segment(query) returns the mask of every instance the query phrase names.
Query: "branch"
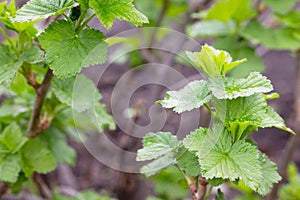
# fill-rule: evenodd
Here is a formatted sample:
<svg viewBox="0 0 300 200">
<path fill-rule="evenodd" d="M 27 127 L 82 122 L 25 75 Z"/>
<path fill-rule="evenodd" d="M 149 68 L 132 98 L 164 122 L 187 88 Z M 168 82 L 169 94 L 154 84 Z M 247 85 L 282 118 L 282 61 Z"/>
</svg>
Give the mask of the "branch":
<svg viewBox="0 0 300 200">
<path fill-rule="evenodd" d="M 40 117 L 43 104 L 43 103 L 52 79 L 53 78 L 53 74 L 51 69 L 48 69 L 48 70 L 41 85 L 36 89 L 36 97 L 33 110 L 31 116 L 27 132 L 28 137 L 33 138 L 40 134 L 43 130 L 40 126 Z"/>
<path fill-rule="evenodd" d="M 52 193 L 51 191 L 46 184 L 39 174 L 35 173 L 33 175 L 33 180 L 35 184 L 38 188 L 41 195 L 43 197 L 50 200 L 51 198 L 52 200 Z"/>
<path fill-rule="evenodd" d="M 294 125 L 295 131 L 297 134 L 295 136 L 293 135 L 290 136 L 288 141 L 286 145 L 285 146 L 279 161 L 278 168 L 279 173 L 282 177 L 286 177 L 286 174 L 288 165 L 292 159 L 297 146 L 299 144 L 300 136 L 300 50 L 298 50 L 297 55 L 296 72 L 295 83 L 295 87 L 294 91 L 295 95 L 294 100 L 295 98 L 295 103 L 294 107 L 295 113 Z M 278 189 L 282 182 L 280 182 L 274 186 L 271 192 L 268 197 L 269 200 L 276 199 Z"/>
</svg>

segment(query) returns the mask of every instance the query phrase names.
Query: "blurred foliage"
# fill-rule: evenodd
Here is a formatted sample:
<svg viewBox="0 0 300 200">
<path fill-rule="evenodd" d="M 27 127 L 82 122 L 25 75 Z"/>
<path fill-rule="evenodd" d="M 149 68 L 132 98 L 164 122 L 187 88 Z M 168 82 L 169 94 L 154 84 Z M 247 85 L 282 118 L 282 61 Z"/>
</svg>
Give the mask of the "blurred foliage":
<svg viewBox="0 0 300 200">
<path fill-rule="evenodd" d="M 294 164 L 290 164 L 288 167 L 288 183 L 282 186 L 281 187 L 279 190 L 279 199 L 282 200 L 300 200 L 300 175 L 298 171 L 297 166 Z"/>
</svg>

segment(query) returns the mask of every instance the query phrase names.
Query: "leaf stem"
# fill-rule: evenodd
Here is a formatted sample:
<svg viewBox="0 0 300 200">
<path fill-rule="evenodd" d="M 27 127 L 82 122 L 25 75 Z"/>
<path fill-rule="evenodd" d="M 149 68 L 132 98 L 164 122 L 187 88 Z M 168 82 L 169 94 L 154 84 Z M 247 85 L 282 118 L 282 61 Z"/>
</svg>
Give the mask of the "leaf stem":
<svg viewBox="0 0 300 200">
<path fill-rule="evenodd" d="M 9 43 L 17 55 L 19 55 L 19 51 L 18 50 L 14 45 L 14 44 L 7 33 L 0 27 L 0 32 L 3 36 Z"/>
<path fill-rule="evenodd" d="M 208 192 L 207 192 L 205 197 L 204 200 L 208 200 L 209 196 L 210 197 L 213 187 L 214 186 L 210 185 L 209 188 Z"/>
<path fill-rule="evenodd" d="M 93 14 L 89 16 L 86 20 L 81 23 L 83 24 L 79 24 L 79 27 L 77 28 L 77 32 L 80 32 L 83 28 L 87 26 L 87 25 L 94 16 L 96 16 L 96 15 L 94 12 Z"/>
<path fill-rule="evenodd" d="M 181 172 L 184 177 L 186 181 L 189 186 L 193 183 L 189 176 L 186 175 L 176 163 L 175 166 L 180 172 Z"/>
<path fill-rule="evenodd" d="M 43 130 L 41 130 L 40 125 L 40 117 L 43 104 L 43 103 L 52 79 L 53 78 L 53 74 L 51 69 L 49 68 L 47 72 L 41 85 L 38 86 L 36 90 L 36 97 L 33 110 L 31 116 L 27 132 L 28 137 L 33 138 L 40 134 Z"/>
<path fill-rule="evenodd" d="M 206 107 L 210 114 L 212 114 L 212 111 L 210 107 L 207 103 L 204 103 L 205 108 Z"/>
</svg>

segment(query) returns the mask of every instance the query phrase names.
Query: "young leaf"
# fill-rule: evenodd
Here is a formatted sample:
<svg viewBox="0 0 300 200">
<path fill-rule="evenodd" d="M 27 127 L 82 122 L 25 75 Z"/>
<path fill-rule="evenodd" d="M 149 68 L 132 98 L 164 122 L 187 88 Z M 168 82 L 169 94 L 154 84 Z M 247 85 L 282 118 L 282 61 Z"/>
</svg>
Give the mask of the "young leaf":
<svg viewBox="0 0 300 200">
<path fill-rule="evenodd" d="M 9 155 L 1 154 L 0 157 L 0 180 L 3 181 L 7 182 L 14 183 L 17 181 L 19 174 L 19 173 L 21 170 L 20 162 L 19 159 L 18 155 Z"/>
<path fill-rule="evenodd" d="M 155 174 L 159 172 L 163 169 L 168 167 L 176 163 L 176 154 L 181 143 L 177 140 L 177 137 L 168 132 L 159 132 L 157 133 L 151 133 L 146 135 L 143 139 L 143 149 L 139 149 L 137 153 L 137 157 L 136 160 L 139 161 L 151 160 L 155 159 L 155 160 L 146 165 L 141 168 L 141 173 L 145 174 L 146 176 L 150 176 Z"/>
<path fill-rule="evenodd" d="M 208 137 L 213 134 L 211 130 L 212 129 L 203 128 L 199 128 L 192 132 L 184 138 L 183 143 L 183 144 L 188 150 L 193 152 L 194 151 L 198 151 L 196 152 L 202 151 L 204 145 L 208 145 L 204 142 L 208 141 L 204 138 Z"/>
<path fill-rule="evenodd" d="M 28 139 L 22 135 L 21 129 L 19 127 L 14 121 L 13 123 L 6 127 L 0 136 L 0 153 L 10 153 L 14 154 L 15 153 L 26 143 Z"/>
<path fill-rule="evenodd" d="M 55 169 L 56 167 L 56 162 L 53 155 L 50 150 L 46 148 L 44 144 L 38 139 L 31 139 L 21 148 L 20 152 L 22 169 L 27 177 L 28 177 L 34 172 L 42 173 L 44 174 L 49 172 Z"/>
<path fill-rule="evenodd" d="M 139 26 L 143 24 L 144 23 L 148 23 L 148 21 L 147 17 L 140 12 L 135 8 L 133 4 L 133 0 L 90 0 L 89 3 L 90 7 L 94 10 L 98 18 L 106 29 L 110 29 L 112 26 L 115 19 L 125 20 L 130 22 L 137 26 Z"/>
<path fill-rule="evenodd" d="M 280 175 L 277 172 L 277 168 L 276 164 L 269 160 L 269 159 L 265 154 L 261 153 L 260 152 L 260 156 L 259 160 L 262 167 L 262 177 L 260 185 L 257 192 L 262 195 L 267 195 L 270 190 L 270 188 L 272 188 L 274 183 L 278 183 L 281 179 Z"/>
<path fill-rule="evenodd" d="M 280 14 L 287 14 L 297 2 L 297 0 L 282 1 L 274 0 L 263 0 L 263 4 L 264 3 L 268 6 L 274 11 Z"/>
<path fill-rule="evenodd" d="M 217 194 L 215 198 L 215 200 L 226 200 L 225 196 L 221 190 L 219 189 L 218 188 Z"/>
<path fill-rule="evenodd" d="M 59 15 L 63 13 L 67 10 L 78 5 L 79 4 L 75 3 L 71 0 L 30 0 L 29 2 L 25 4 L 22 8 L 17 11 L 16 16 L 14 19 L 15 21 L 22 22 L 34 21 L 38 20 L 45 19 L 51 16 L 55 16 Z"/>
<path fill-rule="evenodd" d="M 50 25 L 39 37 L 39 41 L 42 47 L 42 48 L 46 50 L 46 58 L 49 63 L 50 67 L 55 75 L 59 78 L 66 78 L 74 75 L 78 72 L 80 72 L 83 67 L 87 67 L 91 65 L 100 64 L 104 62 L 106 58 L 107 48 L 105 41 L 104 42 L 105 37 L 100 31 L 89 28 L 81 31 L 80 33 L 76 33 L 74 25 L 67 21 L 63 20 L 58 20 Z M 94 52 L 96 48 L 97 52 Z"/>
<path fill-rule="evenodd" d="M 29 49 L 25 51 L 20 55 L 19 60 L 23 62 L 28 62 L 26 63 L 34 64 L 44 61 L 43 55 L 44 57 L 43 53 L 38 47 L 34 46 Z"/>
<path fill-rule="evenodd" d="M 210 92 L 208 89 L 208 83 L 205 81 L 202 80 L 198 81 L 194 81 L 190 83 L 182 89 L 181 89 L 177 91 L 170 91 L 166 93 L 165 98 L 164 100 L 161 100 L 157 102 L 162 105 L 165 108 L 173 108 L 174 112 L 181 113 L 185 111 L 189 111 L 193 109 L 201 107 L 203 104 L 208 102 L 211 98 Z"/>
<path fill-rule="evenodd" d="M 201 52 L 188 52 L 187 50 L 186 54 L 188 61 L 194 66 L 200 69 L 208 76 L 211 77 L 216 76 L 223 75 L 228 71 L 232 69 L 238 65 L 246 61 L 246 59 L 245 59 L 234 61 L 232 63 L 232 59 L 228 52 L 220 50 L 216 50 L 216 49 L 210 46 L 206 45 L 205 44 L 202 48 Z"/>
<path fill-rule="evenodd" d="M 10 51 L 8 46 L 1 44 L 0 45 L 0 85 L 7 87 L 9 87 L 12 81 L 16 74 L 18 69 L 22 64 L 22 62 L 17 61 L 17 60 L 14 54 L 11 52 Z"/>
<path fill-rule="evenodd" d="M 220 133 L 215 133 L 215 130 L 212 137 L 217 137 L 219 138 L 216 144 L 212 146 L 208 143 L 203 146 L 203 152 L 207 153 L 198 153 L 199 160 L 201 167 L 203 177 L 210 179 L 215 178 L 219 178 L 228 179 L 234 181 L 237 179 L 241 179 L 244 183 L 254 190 L 257 190 L 261 181 L 262 176 L 261 171 L 261 167 L 259 161 L 259 152 L 256 146 L 254 146 L 244 140 L 240 140 L 232 144 L 230 134 L 226 132 Z"/>
<path fill-rule="evenodd" d="M 140 172 L 148 177 L 156 174 L 160 172 L 160 171 L 173 165 L 177 162 L 176 159 L 176 154 L 172 152 L 169 152 L 169 153 L 162 156 L 146 165 L 141 168 Z"/>
<path fill-rule="evenodd" d="M 270 80 L 260 74 L 260 73 L 256 72 L 252 72 L 247 78 L 243 79 L 238 79 L 226 77 L 214 77 L 210 78 L 209 87 L 215 97 L 219 99 L 234 99 L 238 97 L 241 97 L 250 96 L 256 93 L 265 93 L 269 92 L 273 90 L 273 87 Z"/>
<path fill-rule="evenodd" d="M 180 145 L 180 143 L 177 139 L 177 137 L 168 132 L 159 132 L 157 133 L 150 133 L 146 135 L 143 139 L 143 149 L 138 150 L 136 160 L 138 161 L 142 161 L 156 159 L 163 155 L 170 153 Z"/>
</svg>

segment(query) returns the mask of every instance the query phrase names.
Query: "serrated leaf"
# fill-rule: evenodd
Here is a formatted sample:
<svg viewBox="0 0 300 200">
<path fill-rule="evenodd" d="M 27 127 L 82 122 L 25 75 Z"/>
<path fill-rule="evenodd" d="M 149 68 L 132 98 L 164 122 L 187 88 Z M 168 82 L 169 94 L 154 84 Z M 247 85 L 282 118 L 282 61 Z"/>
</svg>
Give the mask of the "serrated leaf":
<svg viewBox="0 0 300 200">
<path fill-rule="evenodd" d="M 40 139 L 31 139 L 24 145 L 20 151 L 22 169 L 27 177 L 28 177 L 34 172 L 42 173 L 44 174 L 49 172 L 55 169 L 56 167 L 56 162 L 52 153 L 49 149 L 46 148 L 45 144 L 40 141 L 38 140 Z"/>
<path fill-rule="evenodd" d="M 43 53 L 38 47 L 34 46 L 29 49 L 23 52 L 22 53 L 19 58 L 20 61 L 25 62 L 32 64 L 34 64 L 44 61 L 43 55 L 44 57 Z"/>
<path fill-rule="evenodd" d="M 170 153 L 180 145 L 180 143 L 177 138 L 177 137 L 173 135 L 169 132 L 159 132 L 155 133 L 150 133 L 146 135 L 143 139 L 143 149 L 139 149 L 137 153 L 137 157 L 136 160 L 138 161 L 142 161 L 156 159 L 162 156 Z"/>
<path fill-rule="evenodd" d="M 11 52 L 10 51 L 8 46 L 1 44 L 0 45 L 0 85 L 2 85 L 6 87 L 9 87 L 12 81 L 16 74 L 18 69 L 22 64 L 22 62 L 18 62 L 14 54 Z"/>
<path fill-rule="evenodd" d="M 209 20 L 205 21 L 201 21 L 191 25 L 187 26 L 187 27 L 186 31 L 188 35 L 195 38 L 196 37 L 201 37 L 199 38 L 206 37 L 216 37 L 230 35 L 235 31 L 235 26 L 236 26 L 234 22 L 230 21 L 227 23 L 221 21 L 215 20 Z"/>
<path fill-rule="evenodd" d="M 232 61 L 232 59 L 228 52 L 222 50 L 218 50 L 210 46 L 206 45 L 205 44 L 202 48 L 201 52 L 186 52 L 186 57 L 191 64 L 196 67 L 200 69 L 208 76 L 211 77 L 216 76 L 223 75 L 228 71 L 232 69 L 238 65 L 246 61 L 246 59 L 239 60 L 235 61 Z"/>
<path fill-rule="evenodd" d="M 168 91 L 165 96 L 165 99 L 163 100 L 158 101 L 158 103 L 162 105 L 165 108 L 172 108 L 175 112 L 180 113 L 184 112 L 185 111 L 189 111 L 193 109 L 201 107 L 203 104 L 208 102 L 211 98 L 210 92 L 208 89 L 208 84 L 205 80 L 202 80 L 198 81 L 194 81 L 190 83 L 183 88 L 177 91 Z"/>
<path fill-rule="evenodd" d="M 21 170 L 20 162 L 19 159 L 18 155 L 2 155 L 4 154 L 0 155 L 0 180 L 6 182 L 14 183 L 17 181 L 19 174 L 19 173 Z"/>
<path fill-rule="evenodd" d="M 67 164 L 74 166 L 76 162 L 76 153 L 74 149 L 70 146 L 67 143 L 67 139 L 64 133 L 59 132 L 56 128 L 51 128 L 47 130 L 47 131 L 40 135 L 40 136 L 47 144 L 49 148 L 52 152 L 57 162 Z"/>
<path fill-rule="evenodd" d="M 71 0 L 32 0 L 27 3 L 20 9 L 17 11 L 16 16 L 13 20 L 20 22 L 35 21 L 43 19 L 45 19 L 51 16 L 55 16 L 59 15 L 63 13 L 67 10 L 78 5 L 79 4 L 75 3 Z"/>
<path fill-rule="evenodd" d="M 197 156 L 193 153 L 184 149 L 184 152 L 177 157 L 177 163 L 180 168 L 184 170 L 184 172 L 190 176 L 197 176 L 201 173 L 200 164 L 199 164 Z"/>
<path fill-rule="evenodd" d="M 260 74 L 260 73 L 256 72 L 252 72 L 247 78 L 243 79 L 239 79 L 227 77 L 214 77 L 210 78 L 209 85 L 209 87 L 215 97 L 219 99 L 234 99 L 238 97 L 241 97 L 250 96 L 256 93 L 265 93 L 269 92 L 273 90 L 273 87 L 270 80 Z"/>
<path fill-rule="evenodd" d="M 162 156 L 146 165 L 141 168 L 140 172 L 148 177 L 154 175 L 158 173 L 162 170 L 176 163 L 176 154 L 172 152 L 169 152 L 169 153 Z"/>
<path fill-rule="evenodd" d="M 267 195 L 270 190 L 273 186 L 273 184 L 278 183 L 281 179 L 280 175 L 277 172 L 277 168 L 276 164 L 269 160 L 269 159 L 265 154 L 261 153 L 260 154 L 260 158 L 259 160 L 262 167 L 262 177 L 260 185 L 257 191 L 259 194 L 263 195 Z"/>
<path fill-rule="evenodd" d="M 262 177 L 261 171 L 261 167 L 259 161 L 259 152 L 256 146 L 254 146 L 244 140 L 240 140 L 232 144 L 230 134 L 225 131 L 217 134 L 214 130 L 214 137 L 218 137 L 217 143 L 212 146 L 208 143 L 204 145 L 202 151 L 207 153 L 198 153 L 199 160 L 201 167 L 203 177 L 210 179 L 215 178 L 219 178 L 228 179 L 234 181 L 237 179 L 241 179 L 244 183 L 254 190 L 257 190 Z"/>
<path fill-rule="evenodd" d="M 66 78 L 72 76 L 81 71 L 82 67 L 87 67 L 91 65 L 100 64 L 104 62 L 106 58 L 107 50 L 107 46 L 104 40 L 105 36 L 100 31 L 93 29 L 88 28 L 83 30 L 79 33 L 76 33 L 74 25 L 67 21 L 63 20 L 59 20 L 49 25 L 50 26 L 40 35 L 39 40 L 42 47 L 46 52 L 46 58 L 49 63 L 50 67 L 55 75 L 59 78 Z"/>
<path fill-rule="evenodd" d="M 192 132 L 184 138 L 183 143 L 184 146 L 190 151 L 200 151 L 202 150 L 204 145 L 208 145 L 203 142 L 208 141 L 204 139 L 204 138 L 208 136 L 209 138 L 209 134 L 213 134 L 212 133 L 211 129 L 203 128 L 199 128 Z"/>
<path fill-rule="evenodd" d="M 67 79 L 63 80 L 55 78 L 53 79 L 52 86 L 53 91 L 56 96 L 61 102 L 66 104 L 70 106 L 75 110 L 79 112 L 82 112 L 89 109 L 93 107 L 94 103 L 99 101 L 102 98 L 101 95 L 93 82 L 85 76 L 83 75 L 79 75 L 75 77 L 71 77 Z"/>
<path fill-rule="evenodd" d="M 110 29 L 114 23 L 115 19 L 125 20 L 130 22 L 137 26 L 139 26 L 145 23 L 149 23 L 147 17 L 140 12 L 135 8 L 133 4 L 133 0 L 90 0 L 89 3 L 90 7 L 94 10 L 98 18 L 106 29 Z"/>
<path fill-rule="evenodd" d="M 24 137 L 19 126 L 14 122 L 15 123 L 12 123 L 4 129 L 4 130 L 0 135 L 0 153 L 10 153 L 14 154 L 15 153 L 27 142 L 28 138 Z"/>
<path fill-rule="evenodd" d="M 230 20 L 234 20 L 238 22 L 241 22 L 254 16 L 255 15 L 255 11 L 251 8 L 251 1 L 249 0 L 242 0 L 244 1 L 236 0 L 227 0 L 223 1 L 219 1 L 212 6 L 207 12 L 205 19 L 214 19 L 226 22 Z"/>
</svg>

